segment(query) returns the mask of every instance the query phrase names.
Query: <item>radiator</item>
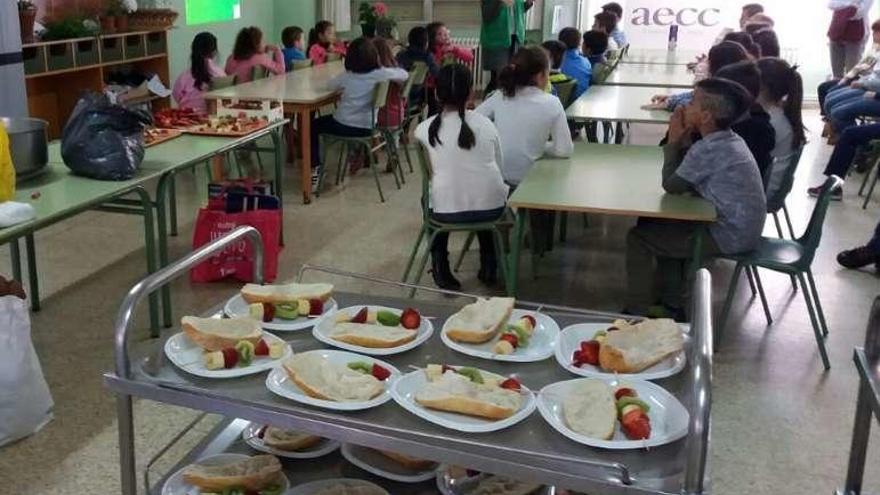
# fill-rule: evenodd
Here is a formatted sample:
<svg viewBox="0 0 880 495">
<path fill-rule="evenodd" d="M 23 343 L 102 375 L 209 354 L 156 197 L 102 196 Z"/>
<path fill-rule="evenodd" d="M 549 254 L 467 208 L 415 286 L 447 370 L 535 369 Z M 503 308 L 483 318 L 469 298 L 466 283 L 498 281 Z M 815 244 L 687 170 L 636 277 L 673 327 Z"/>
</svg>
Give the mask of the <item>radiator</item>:
<svg viewBox="0 0 880 495">
<path fill-rule="evenodd" d="M 479 41 L 479 37 L 452 37 L 451 40 L 453 44 L 473 49 L 475 55 L 474 62 L 470 64 L 466 64 L 472 71 L 474 75 L 474 87 L 479 92 L 483 90 L 488 82 L 489 78 L 488 72 L 482 70 L 482 52 Z"/>
</svg>

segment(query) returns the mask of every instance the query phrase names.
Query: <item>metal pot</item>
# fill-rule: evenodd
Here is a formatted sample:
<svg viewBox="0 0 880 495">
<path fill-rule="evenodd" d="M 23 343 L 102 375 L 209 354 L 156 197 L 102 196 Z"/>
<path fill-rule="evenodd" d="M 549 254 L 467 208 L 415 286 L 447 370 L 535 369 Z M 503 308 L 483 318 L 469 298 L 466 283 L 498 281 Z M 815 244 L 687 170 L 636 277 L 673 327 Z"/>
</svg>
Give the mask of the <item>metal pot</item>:
<svg viewBox="0 0 880 495">
<path fill-rule="evenodd" d="M 0 121 L 6 129 L 9 137 L 12 161 L 16 172 L 16 182 L 20 182 L 38 175 L 44 171 L 48 162 L 47 133 L 48 122 L 40 119 L 12 117 L 0 117 Z"/>
</svg>

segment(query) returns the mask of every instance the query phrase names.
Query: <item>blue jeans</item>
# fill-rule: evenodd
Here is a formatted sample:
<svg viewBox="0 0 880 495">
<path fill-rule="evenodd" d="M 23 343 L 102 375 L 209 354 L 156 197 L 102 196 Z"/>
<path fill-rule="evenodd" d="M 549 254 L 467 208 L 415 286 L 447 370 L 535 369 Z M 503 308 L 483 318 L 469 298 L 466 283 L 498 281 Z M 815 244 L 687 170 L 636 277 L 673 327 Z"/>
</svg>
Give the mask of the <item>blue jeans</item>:
<svg viewBox="0 0 880 495">
<path fill-rule="evenodd" d="M 835 131 L 839 133 L 843 133 L 848 128 L 855 125 L 855 121 L 858 117 L 867 116 L 880 116 L 880 101 L 873 99 L 864 99 L 865 91 L 856 89 L 842 89 L 829 94 L 826 100 L 826 113 Z"/>
<path fill-rule="evenodd" d="M 866 246 L 869 249 L 874 253 L 880 255 L 880 222 L 875 228 L 873 236 L 869 241 Z"/>
<path fill-rule="evenodd" d="M 846 86 L 839 86 L 840 80 L 838 79 L 832 79 L 824 82 L 819 85 L 817 90 L 818 98 L 822 115 L 825 115 L 825 102 L 827 97 L 831 92 L 836 90 L 845 88 Z"/>
<path fill-rule="evenodd" d="M 835 175 L 844 179 L 855 156 L 857 149 L 861 146 L 867 145 L 871 140 L 880 139 L 880 124 L 870 124 L 872 125 L 855 126 L 849 127 L 842 133 L 838 142 L 824 171 L 825 176 Z"/>
</svg>

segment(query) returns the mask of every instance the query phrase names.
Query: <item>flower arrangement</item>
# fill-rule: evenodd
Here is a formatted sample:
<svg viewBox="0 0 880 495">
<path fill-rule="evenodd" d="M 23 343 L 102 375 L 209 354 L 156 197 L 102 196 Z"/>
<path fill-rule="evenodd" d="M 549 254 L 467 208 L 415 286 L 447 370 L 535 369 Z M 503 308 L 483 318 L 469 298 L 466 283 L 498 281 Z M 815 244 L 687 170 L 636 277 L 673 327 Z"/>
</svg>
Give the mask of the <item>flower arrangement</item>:
<svg viewBox="0 0 880 495">
<path fill-rule="evenodd" d="M 359 23 L 361 24 L 364 36 L 375 36 L 377 25 L 381 25 L 386 28 L 396 26 L 396 20 L 392 17 L 388 15 L 388 6 L 383 2 L 375 2 L 371 4 L 368 2 L 361 2 L 359 6 Z"/>
</svg>

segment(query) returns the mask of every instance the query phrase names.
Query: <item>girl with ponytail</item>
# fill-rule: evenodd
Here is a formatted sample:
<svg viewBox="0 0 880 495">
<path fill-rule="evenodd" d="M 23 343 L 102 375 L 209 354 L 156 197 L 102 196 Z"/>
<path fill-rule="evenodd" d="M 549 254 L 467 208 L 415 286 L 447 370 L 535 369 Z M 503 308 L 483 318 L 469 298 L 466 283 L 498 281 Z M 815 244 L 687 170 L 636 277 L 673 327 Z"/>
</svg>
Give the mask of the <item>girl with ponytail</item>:
<svg viewBox="0 0 880 495">
<path fill-rule="evenodd" d="M 777 58 L 763 58 L 756 62 L 761 73 L 761 87 L 758 101 L 770 116 L 770 122 L 776 132 L 776 143 L 772 153 L 773 158 L 779 158 L 788 155 L 806 143 L 806 137 L 802 118 L 803 86 L 802 79 L 796 68 L 791 66 L 784 60 Z"/>
<path fill-rule="evenodd" d="M 308 58 L 312 60 L 314 65 L 320 65 L 326 63 L 330 53 L 337 53 L 344 56 L 346 51 L 336 44 L 336 35 L 335 28 L 332 22 L 325 20 L 321 20 L 310 30 L 308 38 L 307 54 Z"/>
<path fill-rule="evenodd" d="M 214 62 L 217 55 L 217 38 L 209 32 L 201 32 L 194 37 L 191 48 L 190 68 L 179 75 L 174 84 L 172 94 L 179 108 L 189 108 L 205 112 L 207 109 L 203 94 L 209 91 L 213 78 L 226 76 L 225 71 Z"/>
<path fill-rule="evenodd" d="M 574 149 L 563 105 L 558 98 L 545 92 L 550 68 L 548 54 L 539 46 L 527 46 L 520 49 L 513 57 L 510 64 L 502 70 L 498 77 L 499 89 L 480 105 L 475 111 L 494 121 L 498 130 L 505 160 L 501 167 L 504 178 L 508 184 L 517 185 L 541 156 L 569 157 Z"/>
<path fill-rule="evenodd" d="M 415 136 L 426 149 L 430 159 L 431 178 L 430 199 L 431 215 L 437 221 L 447 223 L 475 223 L 490 222 L 500 218 L 505 209 L 508 187 L 503 181 L 499 166 L 502 161 L 500 140 L 494 125 L 485 117 L 466 108 L 473 97 L 473 79 L 470 69 L 460 63 L 443 66 L 438 73 L 436 91 L 441 110 L 438 114 L 421 123 L 415 131 Z M 451 273 L 448 256 L 448 232 L 435 235 L 431 246 L 433 279 L 437 287 L 458 291 L 462 285 Z M 497 282 L 497 261 L 492 231 L 480 231 L 478 235 L 480 247 L 480 268 L 477 279 L 490 286 Z"/>
</svg>

